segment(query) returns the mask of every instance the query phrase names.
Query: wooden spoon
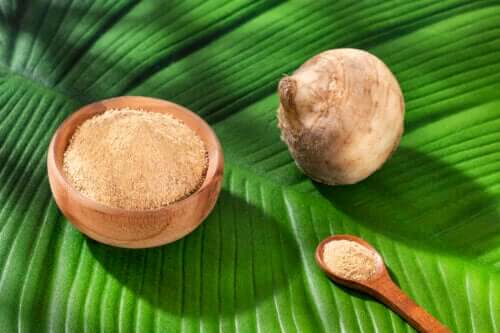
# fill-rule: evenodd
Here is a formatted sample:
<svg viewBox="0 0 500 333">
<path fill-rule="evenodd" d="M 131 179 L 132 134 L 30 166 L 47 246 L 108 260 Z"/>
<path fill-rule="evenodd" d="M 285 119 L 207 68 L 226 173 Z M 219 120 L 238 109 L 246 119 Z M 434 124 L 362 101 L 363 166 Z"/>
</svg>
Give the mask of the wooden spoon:
<svg viewBox="0 0 500 333">
<path fill-rule="evenodd" d="M 333 281 L 343 285 L 366 293 L 376 298 L 393 310 L 420 332 L 451 332 L 450 330 L 425 310 L 419 306 L 396 285 L 391 278 L 380 254 L 368 243 L 362 239 L 351 235 L 335 235 L 327 238 L 320 243 L 316 250 L 316 261 L 321 268 Z M 373 254 L 376 259 L 376 273 L 368 280 L 361 281 L 349 279 L 337 275 L 328 268 L 323 259 L 324 247 L 327 243 L 338 240 L 346 240 L 355 242 L 369 249 Z"/>
</svg>

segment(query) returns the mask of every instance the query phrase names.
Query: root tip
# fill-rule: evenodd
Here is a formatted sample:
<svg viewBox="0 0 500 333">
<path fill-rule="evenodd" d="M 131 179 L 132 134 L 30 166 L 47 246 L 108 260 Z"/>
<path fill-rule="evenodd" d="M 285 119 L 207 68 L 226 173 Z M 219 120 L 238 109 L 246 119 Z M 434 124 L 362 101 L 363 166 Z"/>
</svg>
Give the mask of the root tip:
<svg viewBox="0 0 500 333">
<path fill-rule="evenodd" d="M 296 81 L 290 76 L 284 76 L 280 81 L 278 86 L 278 90 L 280 98 L 280 101 L 286 111 L 295 111 L 295 99 L 297 87 Z"/>
</svg>

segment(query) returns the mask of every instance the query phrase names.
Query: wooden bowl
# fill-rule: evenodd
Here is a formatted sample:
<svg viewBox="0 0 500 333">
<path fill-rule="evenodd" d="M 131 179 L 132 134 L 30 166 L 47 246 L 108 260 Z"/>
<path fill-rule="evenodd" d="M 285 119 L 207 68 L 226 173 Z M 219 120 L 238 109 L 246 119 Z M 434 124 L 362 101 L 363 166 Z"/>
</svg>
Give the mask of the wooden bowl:
<svg viewBox="0 0 500 333">
<path fill-rule="evenodd" d="M 220 191 L 223 177 L 223 153 L 219 142 L 215 134 L 207 123 L 197 115 L 182 106 L 163 100 L 145 97 L 131 96 L 123 96 L 92 103 L 81 108 L 66 119 L 55 132 L 49 147 L 47 161 L 50 186 L 57 205 L 70 222 L 83 233 L 97 241 L 114 246 L 130 248 L 144 248 L 158 246 L 172 242 L 187 235 L 200 225 L 214 207 Z M 181 120 L 198 134 L 205 143 L 208 153 L 208 167 L 206 177 L 201 187 L 187 198 L 157 209 L 147 210 L 132 210 L 110 207 L 88 198 L 74 188 L 66 179 L 63 169 L 63 161 L 64 153 L 75 130 L 82 122 L 108 109 L 118 109 L 126 107 L 169 114 Z"/>
</svg>

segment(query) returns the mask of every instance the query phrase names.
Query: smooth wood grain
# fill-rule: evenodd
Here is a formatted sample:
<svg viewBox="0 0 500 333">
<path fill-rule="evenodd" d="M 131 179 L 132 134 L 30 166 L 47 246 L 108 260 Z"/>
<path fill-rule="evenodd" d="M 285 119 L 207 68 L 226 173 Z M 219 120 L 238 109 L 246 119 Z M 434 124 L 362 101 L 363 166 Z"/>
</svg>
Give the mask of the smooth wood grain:
<svg viewBox="0 0 500 333">
<path fill-rule="evenodd" d="M 411 325 L 420 332 L 439 333 L 452 332 L 424 309 L 418 305 L 393 282 L 380 254 L 367 242 L 362 239 L 352 235 L 336 235 L 327 238 L 320 243 L 316 250 L 316 260 L 318 264 L 333 281 L 368 294 L 376 298 L 397 313 Z M 336 240 L 346 240 L 353 241 L 373 251 L 376 259 L 376 273 L 370 280 L 361 281 L 346 279 L 335 274 L 327 267 L 323 259 L 324 246 L 329 242 Z"/>
<path fill-rule="evenodd" d="M 207 123 L 197 115 L 183 107 L 167 101 L 152 98 L 135 96 L 124 96 L 97 102 L 84 106 L 66 119 L 55 132 L 49 147 L 47 160 L 49 183 L 57 205 L 70 222 L 84 234 L 100 242 L 115 246 L 131 248 L 144 248 L 158 246 L 172 242 L 192 232 L 208 215 L 216 203 L 221 187 L 224 166 L 222 149 L 216 135 Z M 127 107 L 152 112 L 167 113 L 181 120 L 198 134 L 205 143 L 208 153 L 208 167 L 206 177 L 200 188 L 190 196 L 167 206 L 151 210 L 132 210 L 110 207 L 97 202 L 83 195 L 68 182 L 63 172 L 63 161 L 64 153 L 75 130 L 82 122 L 108 109 Z"/>
</svg>

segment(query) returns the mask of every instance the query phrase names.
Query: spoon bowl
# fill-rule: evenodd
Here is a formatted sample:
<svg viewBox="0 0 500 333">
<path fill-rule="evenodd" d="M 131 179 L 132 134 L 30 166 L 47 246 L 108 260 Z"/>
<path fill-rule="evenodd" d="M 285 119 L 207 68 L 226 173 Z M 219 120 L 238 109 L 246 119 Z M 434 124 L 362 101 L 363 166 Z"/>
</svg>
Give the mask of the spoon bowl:
<svg viewBox="0 0 500 333">
<path fill-rule="evenodd" d="M 389 275 L 381 255 L 367 242 L 360 238 L 352 235 L 334 235 L 336 236 L 331 236 L 323 240 L 318 246 L 316 250 L 316 260 L 318 264 L 322 269 L 333 281 L 351 288 L 360 290 L 364 292 L 369 292 L 372 288 L 372 284 L 379 279 Z M 369 280 L 361 280 L 349 279 L 334 273 L 330 269 L 326 264 L 323 257 L 324 248 L 330 241 L 346 240 L 355 242 L 371 251 L 375 261 L 376 268 L 375 273 Z"/>
<path fill-rule="evenodd" d="M 369 243 L 358 237 L 351 235 L 335 235 L 325 239 L 317 246 L 315 255 L 317 263 L 324 272 L 335 282 L 350 288 L 355 289 L 370 295 L 382 302 L 397 313 L 411 325 L 421 332 L 432 332 L 447 333 L 451 332 L 450 330 L 425 310 L 419 306 L 396 285 L 391 278 L 381 255 Z M 375 259 L 376 269 L 375 274 L 366 280 L 360 280 L 348 279 L 339 275 L 334 273 L 325 263 L 324 258 L 324 246 L 330 242 L 339 240 L 345 240 L 355 242 L 371 251 Z"/>
<path fill-rule="evenodd" d="M 47 157 L 48 175 L 50 185 L 55 201 L 62 212 L 75 227 L 94 240 L 114 246 L 130 248 L 144 248 L 158 246 L 172 242 L 187 235 L 200 225 L 213 208 L 220 192 L 224 166 L 222 149 L 216 135 L 205 121 L 186 108 L 170 102 L 153 98 L 134 96 L 123 96 L 92 103 L 81 108 L 68 117 L 55 132 L 50 144 Z M 65 175 L 63 168 L 64 153 L 74 132 L 84 121 L 109 109 L 121 109 L 125 107 L 153 112 L 169 114 L 180 120 L 198 134 L 205 144 L 208 154 L 208 166 L 205 178 L 199 189 L 187 197 L 163 207 L 149 210 L 135 210 L 110 207 L 86 197 L 70 184 Z"/>
</svg>

